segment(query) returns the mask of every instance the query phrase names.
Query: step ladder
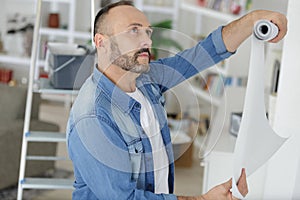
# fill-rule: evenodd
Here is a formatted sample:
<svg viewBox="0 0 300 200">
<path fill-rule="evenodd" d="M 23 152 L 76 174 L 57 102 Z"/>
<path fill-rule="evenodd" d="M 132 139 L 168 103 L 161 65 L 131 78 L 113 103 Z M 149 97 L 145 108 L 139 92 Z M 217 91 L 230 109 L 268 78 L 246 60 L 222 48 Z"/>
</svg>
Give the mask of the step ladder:
<svg viewBox="0 0 300 200">
<path fill-rule="evenodd" d="M 77 94 L 79 91 L 68 90 L 53 89 L 47 79 L 39 79 L 39 73 L 38 54 L 40 46 L 40 36 L 46 33 L 53 31 L 53 34 L 68 36 L 68 43 L 73 43 L 75 37 L 87 38 L 91 38 L 91 33 L 82 33 L 74 31 L 75 21 L 75 10 L 76 0 L 36 0 L 36 17 L 34 29 L 32 49 L 30 62 L 29 79 L 27 93 L 27 97 L 23 131 L 22 146 L 20 164 L 17 199 L 22 200 L 23 192 L 24 189 L 73 189 L 73 180 L 68 179 L 46 178 L 37 178 L 25 177 L 26 162 L 30 160 L 58 161 L 67 159 L 67 158 L 56 156 L 39 156 L 27 155 L 28 142 L 51 142 L 53 143 L 66 142 L 66 133 L 34 131 L 30 131 L 30 122 L 32 105 L 33 93 L 37 93 L 51 95 L 56 94 L 73 96 Z M 66 3 L 70 5 L 69 14 L 69 26 L 68 30 L 62 31 L 58 31 L 45 28 L 41 28 L 41 12 L 43 2 Z M 93 29 L 93 19 L 95 15 L 95 0 L 91 0 L 91 26 Z M 102 2 L 98 0 L 98 4 Z"/>
</svg>

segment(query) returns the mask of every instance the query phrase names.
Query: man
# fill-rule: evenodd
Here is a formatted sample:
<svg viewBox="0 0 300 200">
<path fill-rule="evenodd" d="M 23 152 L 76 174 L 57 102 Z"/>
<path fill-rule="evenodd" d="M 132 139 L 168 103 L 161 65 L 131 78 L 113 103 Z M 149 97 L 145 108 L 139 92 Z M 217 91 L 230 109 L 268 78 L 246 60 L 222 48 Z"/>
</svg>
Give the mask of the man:
<svg viewBox="0 0 300 200">
<path fill-rule="evenodd" d="M 173 194 L 174 182 L 174 161 L 171 140 L 166 116 L 163 106 L 164 102 L 162 96 L 164 92 L 208 67 L 230 56 L 247 37 L 251 35 L 254 22 L 260 19 L 272 20 L 279 28 L 279 35 L 271 42 L 276 42 L 283 38 L 286 33 L 286 18 L 278 13 L 267 11 L 255 11 L 225 26 L 219 28 L 197 45 L 174 56 L 149 63 L 150 55 L 152 29 L 145 15 L 134 7 L 130 1 L 121 1 L 107 6 L 100 11 L 95 18 L 94 31 L 94 42 L 97 50 L 98 62 L 91 77 L 85 83 L 82 87 L 71 111 L 67 131 L 69 155 L 73 162 L 75 177 L 73 199 L 181 199 L 235 199 L 230 192 L 231 180 L 213 188 L 207 193 L 200 196 L 190 197 L 177 197 Z M 238 184 L 238 188 L 243 195 L 247 195 L 247 187 L 245 171 L 243 169 Z"/>
</svg>

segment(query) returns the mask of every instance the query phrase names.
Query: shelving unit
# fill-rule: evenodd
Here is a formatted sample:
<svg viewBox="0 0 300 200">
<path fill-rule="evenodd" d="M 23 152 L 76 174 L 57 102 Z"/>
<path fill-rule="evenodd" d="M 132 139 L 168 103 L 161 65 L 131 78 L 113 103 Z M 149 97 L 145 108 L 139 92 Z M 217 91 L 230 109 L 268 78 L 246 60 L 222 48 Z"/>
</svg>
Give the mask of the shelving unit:
<svg viewBox="0 0 300 200">
<path fill-rule="evenodd" d="M 84 40 L 88 41 L 91 37 L 91 33 L 87 31 L 86 32 L 82 31 L 77 31 L 75 26 L 75 22 L 76 3 L 77 0 L 59 0 L 61 1 L 53 0 L 43 0 L 43 2 L 48 3 L 53 3 L 66 4 L 69 6 L 68 25 L 68 29 L 41 27 L 38 33 L 42 36 L 46 36 L 45 37 L 54 39 L 58 37 L 61 37 L 69 43 L 74 43 L 76 39 Z M 0 63 L 4 63 L 10 65 L 17 65 L 21 67 L 29 67 L 30 65 L 30 58 L 28 57 L 21 57 L 10 55 L 0 54 Z M 36 64 L 40 66 L 40 67 L 44 67 L 44 65 L 45 61 L 43 59 L 39 59 Z M 38 73 L 36 73 L 36 75 L 35 79 L 38 79 Z M 34 3 L 34 1 L 33 0 L 28 3 Z M 40 55 L 39 57 L 44 57 Z"/>
<path fill-rule="evenodd" d="M 195 95 L 203 100 L 204 100 L 211 103 L 214 106 L 218 107 L 220 105 L 220 101 L 219 98 L 215 97 L 211 95 L 206 91 L 203 90 L 196 86 L 191 86 L 191 90 Z"/>
<path fill-rule="evenodd" d="M 205 15 L 205 16 L 219 20 L 228 21 L 226 22 L 231 21 L 237 18 L 239 16 L 231 14 L 222 12 L 207 8 L 197 5 L 196 1 L 186 0 L 182 0 L 181 3 L 180 8 L 187 11 L 191 12 L 195 14 Z"/>
<path fill-rule="evenodd" d="M 206 101 L 207 106 L 212 106 L 217 108 L 220 104 L 220 98 L 223 96 L 222 92 L 225 88 L 225 80 L 228 75 L 227 66 L 223 68 L 221 68 L 216 65 L 207 69 L 199 75 L 198 74 L 195 78 L 200 80 L 204 79 L 205 76 L 217 74 L 214 81 L 213 79 L 214 83 L 210 83 L 207 87 L 210 89 L 203 89 L 201 84 L 197 81 L 198 82 L 194 81 L 190 84 L 192 84 L 192 92 L 199 98 L 200 102 Z M 203 102 L 199 104 L 203 105 Z M 225 63 L 228 65 L 228 62 Z"/>
<path fill-rule="evenodd" d="M 194 35 L 202 35 L 213 31 L 216 27 L 209 28 L 209 30 L 205 30 L 208 28 L 202 25 L 204 21 L 208 19 L 213 20 L 218 26 L 223 25 L 240 17 L 239 15 L 230 14 L 203 7 L 197 4 L 197 1 L 193 0 L 181 0 L 180 7 L 181 11 L 191 13 L 195 18 Z M 200 89 L 200 85 L 195 85 L 193 82 L 194 87 L 192 87 L 193 92 L 199 97 L 200 102 L 207 101 L 208 107 L 212 106 L 216 108 L 219 106 L 221 97 L 213 96 L 206 91 L 201 88 Z M 229 70 L 231 63 L 231 58 L 226 60 L 221 68 L 218 64 L 203 71 L 199 77 L 201 80 L 200 76 L 204 77 L 208 74 L 214 73 L 219 74 L 219 76 L 225 78 L 230 75 Z"/>
</svg>

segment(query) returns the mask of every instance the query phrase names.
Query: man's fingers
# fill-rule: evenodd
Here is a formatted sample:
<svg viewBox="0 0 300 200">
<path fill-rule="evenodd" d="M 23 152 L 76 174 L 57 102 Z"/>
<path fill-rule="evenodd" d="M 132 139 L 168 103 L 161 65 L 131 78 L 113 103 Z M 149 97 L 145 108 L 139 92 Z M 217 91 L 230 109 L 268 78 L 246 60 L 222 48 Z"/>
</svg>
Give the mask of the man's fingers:
<svg viewBox="0 0 300 200">
<path fill-rule="evenodd" d="M 282 15 L 278 15 L 273 19 L 270 20 L 275 24 L 276 24 L 279 29 L 279 33 L 278 33 L 277 37 L 276 37 L 272 40 L 269 42 L 275 43 L 281 40 L 286 35 L 287 31 L 287 21 L 286 17 L 285 17 Z"/>
<path fill-rule="evenodd" d="M 229 179 L 228 181 L 222 184 L 227 192 L 228 191 L 232 188 L 232 179 Z"/>
<path fill-rule="evenodd" d="M 246 196 L 248 192 L 248 188 L 247 184 L 246 175 L 245 169 L 243 167 L 241 174 L 241 175 L 237 184 L 237 186 L 240 192 L 243 196 Z"/>
</svg>

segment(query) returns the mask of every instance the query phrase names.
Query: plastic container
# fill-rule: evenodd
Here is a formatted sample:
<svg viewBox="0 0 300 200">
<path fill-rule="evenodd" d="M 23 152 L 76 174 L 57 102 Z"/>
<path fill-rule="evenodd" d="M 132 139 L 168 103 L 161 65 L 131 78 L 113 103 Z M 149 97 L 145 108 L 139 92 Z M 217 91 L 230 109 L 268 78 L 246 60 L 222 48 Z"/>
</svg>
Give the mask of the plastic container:
<svg viewBox="0 0 300 200">
<path fill-rule="evenodd" d="M 48 66 L 44 67 L 49 71 L 50 82 L 52 86 L 56 89 L 79 89 L 92 72 L 94 65 L 94 54 L 90 54 L 86 48 L 82 46 L 71 44 L 56 44 L 48 44 L 48 50 L 46 58 L 46 62 Z"/>
</svg>

